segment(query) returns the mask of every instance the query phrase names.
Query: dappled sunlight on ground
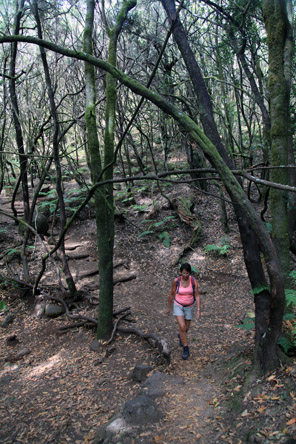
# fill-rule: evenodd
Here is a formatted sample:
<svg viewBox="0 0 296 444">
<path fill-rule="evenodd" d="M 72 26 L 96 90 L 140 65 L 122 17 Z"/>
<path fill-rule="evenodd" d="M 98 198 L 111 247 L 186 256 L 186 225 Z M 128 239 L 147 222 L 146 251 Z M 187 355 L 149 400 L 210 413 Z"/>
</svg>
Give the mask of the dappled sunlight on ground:
<svg viewBox="0 0 296 444">
<path fill-rule="evenodd" d="M 42 377 L 44 373 L 45 373 L 53 368 L 57 368 L 58 367 L 65 362 L 65 356 L 62 356 L 66 353 L 64 352 L 66 351 L 62 350 L 60 352 L 53 356 L 49 358 L 45 361 L 36 366 L 32 369 L 28 368 L 24 376 L 26 378 L 38 377 Z"/>
</svg>

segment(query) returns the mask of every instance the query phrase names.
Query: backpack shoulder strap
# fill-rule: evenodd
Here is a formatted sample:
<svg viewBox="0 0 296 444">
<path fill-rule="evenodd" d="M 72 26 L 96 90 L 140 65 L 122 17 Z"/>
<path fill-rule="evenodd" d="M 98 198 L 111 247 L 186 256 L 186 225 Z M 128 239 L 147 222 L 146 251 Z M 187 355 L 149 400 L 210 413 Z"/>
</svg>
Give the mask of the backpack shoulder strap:
<svg viewBox="0 0 296 444">
<path fill-rule="evenodd" d="M 190 276 L 191 280 L 192 287 L 193 289 L 193 293 L 194 301 L 196 300 L 195 293 L 195 288 L 196 286 L 194 277 Z"/>
<path fill-rule="evenodd" d="M 178 276 L 176 280 L 176 294 L 178 294 L 179 288 L 180 286 L 181 276 Z"/>
</svg>

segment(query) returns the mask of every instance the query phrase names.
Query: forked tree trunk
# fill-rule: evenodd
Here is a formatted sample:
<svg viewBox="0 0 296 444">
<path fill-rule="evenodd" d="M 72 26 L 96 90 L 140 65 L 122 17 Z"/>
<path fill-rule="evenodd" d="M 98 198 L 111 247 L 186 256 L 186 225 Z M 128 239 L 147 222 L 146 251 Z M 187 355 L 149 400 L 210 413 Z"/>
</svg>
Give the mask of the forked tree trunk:
<svg viewBox="0 0 296 444">
<path fill-rule="evenodd" d="M 113 184 L 108 184 L 95 191 L 95 207 L 99 261 L 100 291 L 98 314 L 97 338 L 104 338 L 112 329 L 113 299 L 113 263 L 114 227 Z M 113 178 L 114 143 L 115 111 L 117 94 L 115 78 L 108 73 L 106 79 L 106 99 L 104 145 L 104 164 L 103 171 L 99 150 L 99 143 L 97 133 L 95 106 L 95 74 L 93 65 L 86 63 L 85 68 L 86 92 L 86 120 L 92 179 L 96 182 L 102 173 L 102 179 L 108 180 Z M 105 19 L 109 38 L 109 45 L 108 60 L 111 65 L 116 66 L 117 40 L 128 13 L 136 4 L 135 0 L 124 1 L 117 17 L 116 22 L 113 28 L 109 29 Z M 92 36 L 94 17 L 94 0 L 87 0 L 87 14 L 84 35 L 84 51 L 89 54 L 93 54 Z"/>
</svg>

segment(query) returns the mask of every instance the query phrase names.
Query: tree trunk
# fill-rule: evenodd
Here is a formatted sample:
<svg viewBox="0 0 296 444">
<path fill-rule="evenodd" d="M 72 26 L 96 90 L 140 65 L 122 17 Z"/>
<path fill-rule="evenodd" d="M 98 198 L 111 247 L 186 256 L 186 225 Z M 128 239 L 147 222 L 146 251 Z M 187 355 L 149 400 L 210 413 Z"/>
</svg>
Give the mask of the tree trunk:
<svg viewBox="0 0 296 444">
<path fill-rule="evenodd" d="M 271 131 L 271 146 L 272 166 L 282 166 L 288 164 L 289 128 L 289 85 L 285 78 L 284 56 L 286 41 L 286 36 L 289 32 L 290 26 L 287 15 L 287 0 L 263 0 L 263 16 L 268 37 L 267 41 L 269 52 L 269 75 L 268 84 L 270 95 Z M 287 280 L 290 271 L 288 213 L 288 193 L 273 188 L 270 192 L 272 223 L 272 235 L 275 248 L 280 262 L 281 270 Z M 279 183 L 288 184 L 288 171 L 284 168 L 274 168 L 271 173 L 271 181 Z"/>
<path fill-rule="evenodd" d="M 98 319 L 97 338 L 104 338 L 112 329 L 113 297 L 113 262 L 114 228 L 113 185 L 109 183 L 95 192 L 95 206 L 99 263 L 100 285 L 100 293 L 98 313 Z M 113 178 L 114 144 L 115 111 L 117 94 L 115 78 L 107 73 L 106 80 L 106 99 L 104 145 L 104 167 L 103 171 L 99 150 L 99 143 L 97 133 L 95 107 L 95 74 L 93 65 L 86 63 L 85 68 L 86 92 L 86 122 L 92 177 L 95 183 L 101 177 L 106 180 Z M 116 66 L 116 55 L 117 41 L 128 12 L 136 5 L 136 0 L 125 1 L 118 14 L 115 26 L 108 30 L 109 40 L 108 62 L 112 65 Z M 84 33 L 84 51 L 89 54 L 93 54 L 92 35 L 94 16 L 94 0 L 87 0 L 87 14 Z"/>
<path fill-rule="evenodd" d="M 11 56 L 9 74 L 9 85 L 10 97 L 12 108 L 12 112 L 15 131 L 17 147 L 18 148 L 20 167 L 20 172 L 22 187 L 24 210 L 24 217 L 26 222 L 28 222 L 30 209 L 27 170 L 27 157 L 24 148 L 24 143 L 21 125 L 20 118 L 16 88 L 16 78 L 15 80 L 16 72 L 15 68 L 17 53 L 17 42 L 13 42 L 11 46 Z M 16 12 L 14 24 L 14 33 L 15 35 L 19 34 L 20 28 L 20 22 L 23 15 L 23 11 L 25 0 L 17 1 L 15 1 L 16 7 Z"/>
<path fill-rule="evenodd" d="M 108 239 L 108 220 L 106 210 L 105 189 L 96 190 L 94 195 L 97 233 L 97 240 L 99 261 L 100 283 L 99 313 L 100 319 L 98 323 L 98 328 L 107 333 L 112 330 L 112 311 L 110 317 L 110 305 L 113 306 L 113 281 L 112 258 L 110 263 Z M 86 110 L 85 114 L 88 150 L 90 162 L 92 180 L 95 182 L 102 172 L 102 167 L 96 121 L 95 100 L 96 102 L 95 81 L 95 70 L 93 65 L 85 63 L 86 102 Z M 94 0 L 88 0 L 87 5 L 87 13 L 85 23 L 83 49 L 86 53 L 93 54 L 92 36 L 94 19 Z M 104 304 L 107 300 L 107 306 Z"/>
<path fill-rule="evenodd" d="M 44 48 L 40 48 L 42 62 L 45 75 L 46 83 L 50 105 L 51 112 L 54 124 L 53 143 L 53 153 L 56 170 L 56 189 L 59 203 L 60 213 L 60 233 L 62 233 L 66 224 L 66 215 L 64 199 L 62 187 L 62 176 L 59 155 L 59 121 L 56 108 L 54 94 L 47 61 L 46 53 Z M 60 249 L 65 280 L 69 290 L 70 295 L 74 300 L 77 296 L 77 291 L 68 263 L 65 252 L 64 238 L 62 238 Z M 42 38 L 42 32 L 40 19 L 38 11 L 38 5 L 37 0 L 34 0 L 33 7 L 34 5 L 34 13 L 37 25 L 39 39 Z M 31 211 L 30 217 L 33 218 L 33 211 Z"/>
<path fill-rule="evenodd" d="M 108 333 L 112 327 L 113 299 L 113 259 L 114 237 L 114 212 L 113 189 L 113 183 L 104 186 L 104 210 L 103 221 L 100 213 L 100 219 L 97 223 L 98 240 L 100 245 L 99 254 L 100 290 L 97 337 L 102 338 Z M 104 169 L 103 180 L 113 179 L 114 149 L 114 140 L 115 118 L 116 102 L 117 98 L 116 79 L 107 72 L 106 79 L 106 96 L 105 119 L 104 146 Z M 128 13 L 136 4 L 136 0 L 125 0 L 117 16 L 115 25 L 110 30 L 107 24 L 107 30 L 109 37 L 108 60 L 111 65 L 116 66 L 117 52 L 117 41 L 123 25 Z"/>
</svg>

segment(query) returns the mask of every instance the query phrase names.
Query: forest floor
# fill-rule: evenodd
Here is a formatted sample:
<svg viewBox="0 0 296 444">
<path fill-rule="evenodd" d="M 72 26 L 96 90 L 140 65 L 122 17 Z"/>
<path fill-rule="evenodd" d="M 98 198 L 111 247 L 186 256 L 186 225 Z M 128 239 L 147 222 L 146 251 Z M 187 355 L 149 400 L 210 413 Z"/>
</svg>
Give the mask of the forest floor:
<svg viewBox="0 0 296 444">
<path fill-rule="evenodd" d="M 53 319 L 35 316 L 35 301 L 19 289 L 3 288 L 0 292 L 0 299 L 6 303 L 7 311 L 0 312 L 0 323 L 10 314 L 14 320 L 5 328 L 0 328 L 0 440 L 2 444 L 20 443 L 33 444 L 97 444 L 97 430 L 123 409 L 126 402 L 136 397 L 141 389 L 141 384 L 130 377 L 136 364 L 151 364 L 151 374 L 158 372 L 182 378 L 184 384 L 171 385 L 165 395 L 156 399 L 164 417 L 158 422 L 139 427 L 129 444 L 226 443 L 232 444 L 247 443 L 296 442 L 296 411 L 295 359 L 273 372 L 252 380 L 250 376 L 255 332 L 236 327 L 254 310 L 253 299 L 242 255 L 242 250 L 236 224 L 228 204 L 229 225 L 228 242 L 232 247 L 226 256 L 205 253 L 204 246 L 219 243 L 224 235 L 219 214 L 219 204 L 209 196 L 203 196 L 183 185 L 174 189 L 175 196 L 191 197 L 194 203 L 194 213 L 202 225 L 201 236 L 196 246 L 185 258 L 199 271 L 197 276 L 201 298 L 201 319 L 193 321 L 189 334 L 190 356 L 187 361 L 182 360 L 174 317 L 166 314 L 167 300 L 173 279 L 177 276 L 176 260 L 191 237 L 191 230 L 176 217 L 170 231 L 171 246 L 167 248 L 156 235 L 138 237 L 145 226 L 140 220 L 151 219 L 161 222 L 167 217 L 176 215 L 160 196 L 153 196 L 158 202 L 158 208 L 151 206 L 152 196 L 138 194 L 136 204 L 147 207 L 143 213 L 131 208 L 124 219 L 116 222 L 115 253 L 116 273 L 134 277 L 114 285 L 114 310 L 130 307 L 134 326 L 145 332 L 152 332 L 167 340 L 171 349 L 171 359 L 168 364 L 146 340 L 131 334 L 117 334 L 110 345 L 101 344 L 98 351 L 91 351 L 90 345 L 95 338 L 95 329 L 79 327 L 64 330 L 60 327 L 74 323 L 64 315 Z M 78 288 L 85 297 L 98 296 L 99 281 L 97 271 L 96 234 L 94 218 L 75 221 L 66 238 L 66 249 L 71 269 Z M 15 225 L 2 217 L 0 227 L 10 224 L 10 231 L 1 237 L 2 249 L 14 246 L 17 240 Z M 97 308 L 86 297 L 76 311 L 95 316 Z M 53 270 L 48 270 L 41 284 L 53 289 L 56 280 Z M 37 252 L 31 259 L 31 266 L 40 266 Z M 2 200 L 2 209 L 8 208 L 9 198 Z M 114 438 L 113 443 L 122 442 Z"/>
</svg>

